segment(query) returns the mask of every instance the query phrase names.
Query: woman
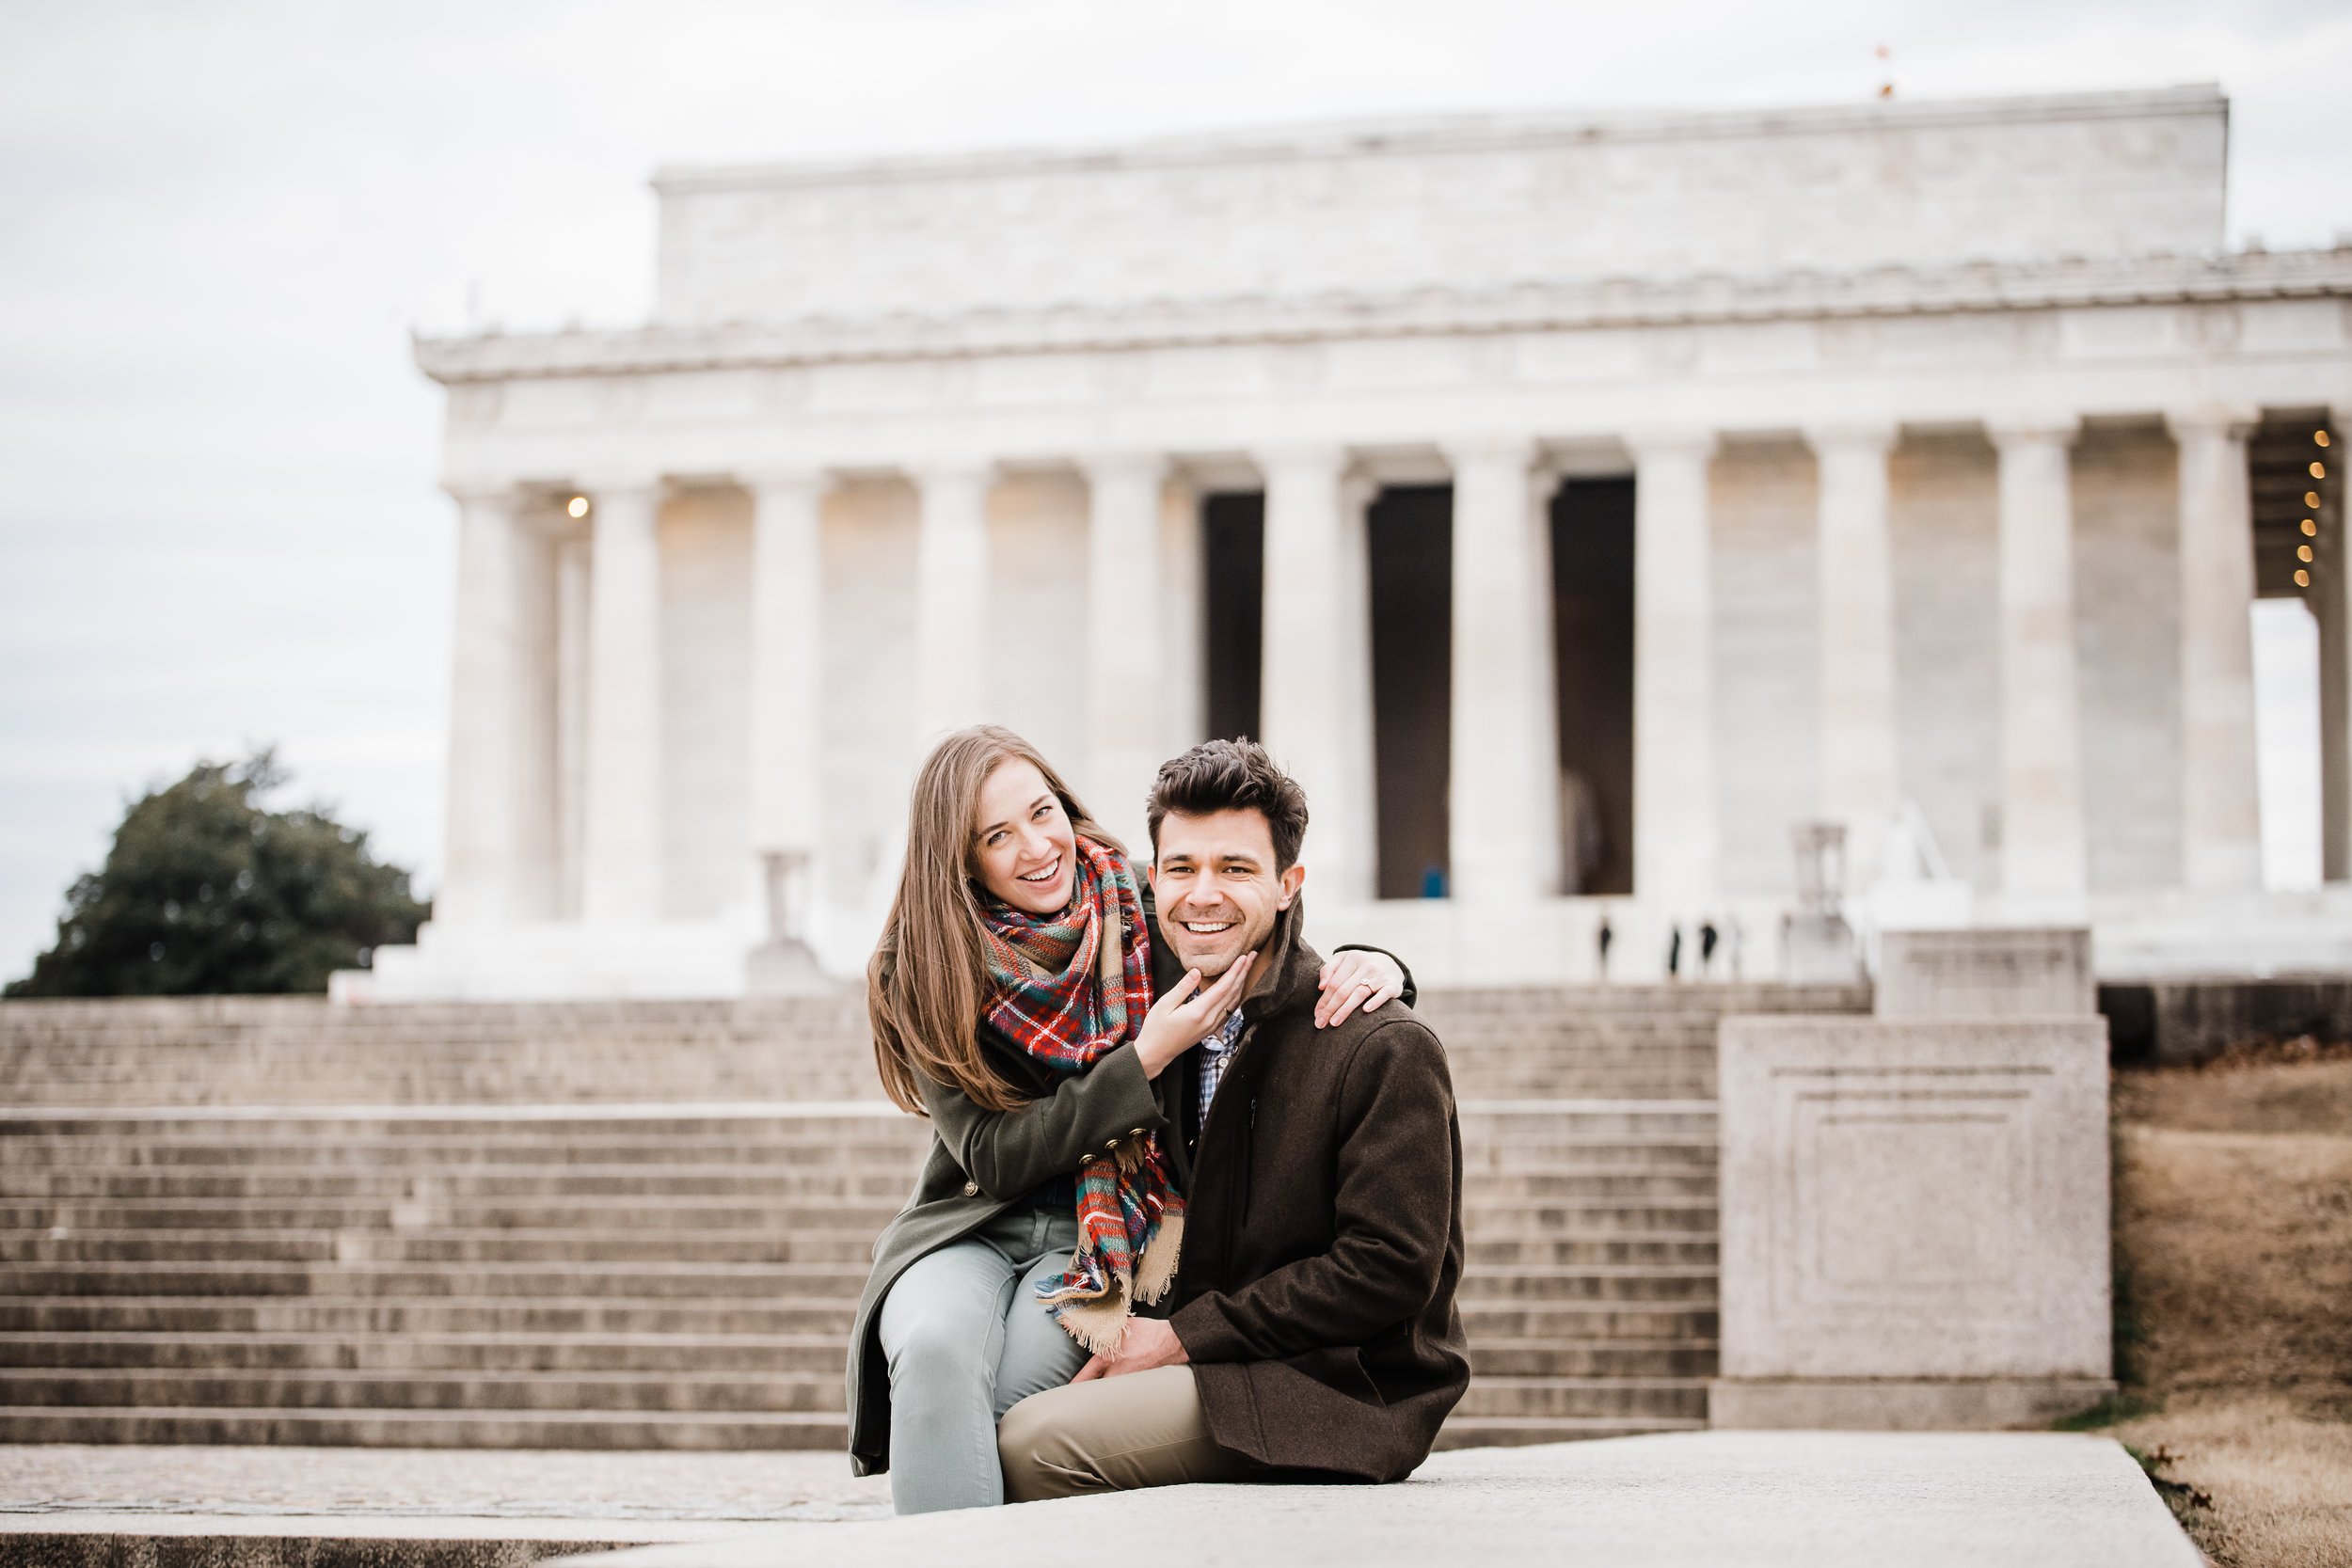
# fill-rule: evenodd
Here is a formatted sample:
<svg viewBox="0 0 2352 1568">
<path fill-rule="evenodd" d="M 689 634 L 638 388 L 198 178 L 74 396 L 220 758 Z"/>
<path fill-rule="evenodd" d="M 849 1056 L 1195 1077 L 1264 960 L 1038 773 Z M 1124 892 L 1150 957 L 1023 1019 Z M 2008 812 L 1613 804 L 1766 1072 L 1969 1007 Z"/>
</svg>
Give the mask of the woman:
<svg viewBox="0 0 2352 1568">
<path fill-rule="evenodd" d="M 1152 931 L 1152 895 L 1116 839 L 1094 822 L 1037 750 L 1007 730 L 984 725 L 951 735 L 927 758 L 914 788 L 901 883 L 868 972 L 868 1005 L 882 1085 L 898 1105 L 932 1120 L 933 1138 L 914 1199 L 882 1234 L 852 1332 L 848 1381 L 851 1458 L 858 1474 L 888 1469 L 900 1513 L 1002 1502 L 994 1423 L 1020 1398 L 1068 1382 L 1094 1349 L 1115 1350 L 1132 1307 L 1159 1299 L 1181 1253 L 1184 1198 L 1155 1129 L 1171 1125 L 1185 1074 L 1166 1069 L 1228 1018 L 1248 985 L 1248 959 L 1204 990 L 1196 973 L 1178 976 Z M 1327 1022 L 1403 993 L 1406 977 L 1391 956 L 1356 950 L 1339 955 L 1324 974 Z"/>
</svg>

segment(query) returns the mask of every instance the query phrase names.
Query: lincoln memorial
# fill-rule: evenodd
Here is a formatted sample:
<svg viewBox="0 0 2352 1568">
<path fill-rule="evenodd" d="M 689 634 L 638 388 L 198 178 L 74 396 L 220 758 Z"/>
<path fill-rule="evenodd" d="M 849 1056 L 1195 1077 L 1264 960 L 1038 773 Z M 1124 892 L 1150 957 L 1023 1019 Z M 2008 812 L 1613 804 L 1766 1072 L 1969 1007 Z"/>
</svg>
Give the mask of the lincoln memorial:
<svg viewBox="0 0 2352 1568">
<path fill-rule="evenodd" d="M 1282 130 L 1081 150 L 659 171 L 658 293 L 644 325 L 421 339 L 417 362 L 448 393 L 442 475 L 460 519 L 444 880 L 417 946 L 384 950 L 342 993 L 377 999 L 726 995 L 858 973 L 892 891 L 913 767 L 943 731 L 988 719 L 1037 741 L 1099 817 L 1139 846 L 1143 795 L 1160 759 L 1212 734 L 1260 736 L 1310 792 L 1309 889 L 1318 940 L 1383 942 L 1436 984 L 1589 980 L 1606 918 L 1614 976 L 1656 977 L 1673 930 L 1715 925 L 1751 978 L 1776 974 L 1800 823 L 1843 825 L 1845 909 L 1856 927 L 2088 924 L 2103 974 L 2352 970 L 2352 663 L 2339 436 L 2352 420 L 2352 248 L 2271 252 L 2225 245 L 2226 99 L 2189 88 L 1774 111 L 1460 119 Z M 2295 892 L 2263 885 L 2251 615 L 2265 597 L 2302 599 L 2318 626 L 2324 883 Z"/>
</svg>

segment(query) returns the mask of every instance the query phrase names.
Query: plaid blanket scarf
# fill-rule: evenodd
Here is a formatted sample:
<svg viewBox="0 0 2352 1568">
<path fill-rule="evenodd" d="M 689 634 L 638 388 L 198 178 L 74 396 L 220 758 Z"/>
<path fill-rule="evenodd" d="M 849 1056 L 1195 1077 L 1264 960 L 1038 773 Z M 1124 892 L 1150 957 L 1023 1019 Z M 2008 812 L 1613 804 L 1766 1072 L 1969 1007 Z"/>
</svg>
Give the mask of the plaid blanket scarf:
<svg viewBox="0 0 2352 1568">
<path fill-rule="evenodd" d="M 1032 915 L 989 898 L 981 911 L 991 990 L 983 1019 L 998 1033 L 1057 1072 L 1077 1074 L 1137 1033 L 1152 1002 L 1149 943 L 1135 872 L 1118 853 L 1080 836 L 1076 841 L 1073 898 L 1068 910 L 1050 916 Z M 1156 1303 L 1172 1282 L 1184 1227 L 1184 1200 L 1173 1188 L 1156 1133 L 1085 1160 L 1076 1173 L 1079 1240 L 1068 1271 L 1038 1287 L 1038 1296 L 1070 1335 L 1091 1352 L 1116 1354 L 1134 1302 Z"/>
</svg>

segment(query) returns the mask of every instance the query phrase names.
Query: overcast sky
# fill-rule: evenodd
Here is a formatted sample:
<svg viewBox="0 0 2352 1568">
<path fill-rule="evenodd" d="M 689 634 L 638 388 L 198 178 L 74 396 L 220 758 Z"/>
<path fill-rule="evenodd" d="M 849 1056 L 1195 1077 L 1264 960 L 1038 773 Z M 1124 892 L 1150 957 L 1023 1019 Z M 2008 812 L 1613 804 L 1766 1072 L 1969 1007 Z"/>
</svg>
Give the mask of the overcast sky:
<svg viewBox="0 0 2352 1568">
<path fill-rule="evenodd" d="M 332 801 L 431 886 L 438 849 L 453 515 L 434 485 L 441 396 L 411 368 L 408 330 L 637 320 L 651 297 L 651 170 L 660 163 L 1041 144 L 1393 113 L 1861 102 L 1890 77 L 1905 98 L 2218 82 L 2233 98 L 2230 232 L 2278 246 L 2325 245 L 2352 228 L 2352 7 L 2293 0 L 1639 6 L 1482 0 L 1211 0 L 1111 6 L 1070 0 L 925 0 L 381 5 L 0 0 L 0 977 L 21 974 L 46 942 L 67 882 L 98 861 L 126 797 L 205 756 L 275 740 L 305 795 Z"/>
</svg>

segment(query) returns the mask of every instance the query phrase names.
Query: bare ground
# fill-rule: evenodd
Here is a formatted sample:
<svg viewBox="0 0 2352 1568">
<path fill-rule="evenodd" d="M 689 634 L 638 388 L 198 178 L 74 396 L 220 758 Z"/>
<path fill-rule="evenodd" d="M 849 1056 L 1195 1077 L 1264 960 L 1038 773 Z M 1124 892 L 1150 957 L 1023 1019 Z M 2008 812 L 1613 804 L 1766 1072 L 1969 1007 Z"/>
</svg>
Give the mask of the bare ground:
<svg viewBox="0 0 2352 1568">
<path fill-rule="evenodd" d="M 2114 1091 L 2119 1372 L 2125 1389 L 2106 1429 L 2139 1451 L 2201 1547 L 2227 1568 L 2345 1568 L 2352 1563 L 2352 1053 L 2304 1044 L 2243 1053 L 2204 1068 L 2118 1073 Z"/>
</svg>

